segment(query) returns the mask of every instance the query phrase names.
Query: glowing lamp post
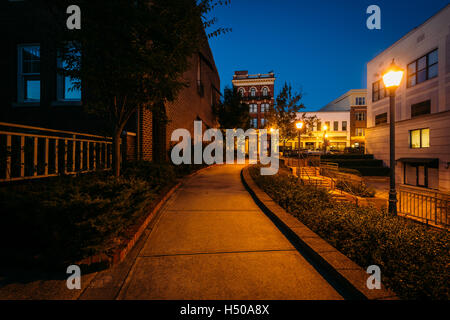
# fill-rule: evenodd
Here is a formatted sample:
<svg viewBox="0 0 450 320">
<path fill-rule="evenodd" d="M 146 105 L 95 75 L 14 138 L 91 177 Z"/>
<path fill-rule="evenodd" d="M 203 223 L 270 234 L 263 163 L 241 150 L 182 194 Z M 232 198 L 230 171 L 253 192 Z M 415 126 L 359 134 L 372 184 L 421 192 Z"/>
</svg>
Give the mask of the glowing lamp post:
<svg viewBox="0 0 450 320">
<path fill-rule="evenodd" d="M 395 93 L 401 82 L 403 75 L 404 71 L 396 65 L 393 60 L 390 67 L 383 75 L 383 80 L 385 87 L 388 91 L 390 99 L 389 111 L 390 115 L 390 182 L 389 201 L 389 205 L 388 209 L 390 214 L 397 215 L 397 198 L 395 180 Z"/>
<path fill-rule="evenodd" d="M 298 156 L 299 168 L 300 166 L 300 158 L 301 142 L 301 132 L 303 127 L 303 123 L 304 122 L 300 121 L 296 123 L 296 127 L 298 130 Z"/>
</svg>

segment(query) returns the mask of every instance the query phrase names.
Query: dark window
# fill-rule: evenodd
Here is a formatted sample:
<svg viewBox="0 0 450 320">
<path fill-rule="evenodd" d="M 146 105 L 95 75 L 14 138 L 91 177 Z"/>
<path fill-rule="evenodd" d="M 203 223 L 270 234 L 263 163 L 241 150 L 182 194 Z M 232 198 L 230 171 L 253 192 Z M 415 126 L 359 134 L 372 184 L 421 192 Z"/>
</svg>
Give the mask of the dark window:
<svg viewBox="0 0 450 320">
<path fill-rule="evenodd" d="M 411 105 L 411 117 L 416 117 L 421 115 L 430 114 L 431 110 L 431 101 L 429 100 L 428 100 L 415 104 Z"/>
<path fill-rule="evenodd" d="M 333 125 L 333 129 L 334 131 L 338 131 L 338 123 L 339 125 L 338 121 L 334 121 Z"/>
<path fill-rule="evenodd" d="M 347 121 L 342 121 L 342 131 L 347 131 Z"/>
<path fill-rule="evenodd" d="M 375 125 L 378 125 L 383 123 L 387 123 L 387 112 L 381 114 L 379 114 L 375 116 Z"/>
<path fill-rule="evenodd" d="M 438 74 L 438 49 L 436 49 L 418 59 L 410 63 L 407 68 L 407 74 L 408 72 L 407 81 L 407 86 L 410 87 L 414 86 L 427 80 L 436 77 Z"/>
<path fill-rule="evenodd" d="M 363 112 L 356 112 L 355 115 L 355 119 L 358 121 L 364 121 L 365 119 L 365 113 Z"/>
<path fill-rule="evenodd" d="M 317 131 L 321 131 L 321 122 L 317 122 Z"/>
<path fill-rule="evenodd" d="M 386 92 L 383 81 L 382 80 L 378 80 L 372 84 L 372 101 L 374 102 L 382 99 L 386 96 Z"/>
</svg>

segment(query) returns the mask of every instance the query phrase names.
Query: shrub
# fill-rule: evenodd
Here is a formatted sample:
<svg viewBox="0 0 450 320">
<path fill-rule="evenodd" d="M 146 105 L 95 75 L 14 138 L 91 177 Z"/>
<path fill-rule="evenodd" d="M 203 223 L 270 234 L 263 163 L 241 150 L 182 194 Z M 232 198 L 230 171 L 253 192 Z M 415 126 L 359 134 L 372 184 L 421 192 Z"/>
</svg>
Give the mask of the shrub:
<svg viewBox="0 0 450 320">
<path fill-rule="evenodd" d="M 331 200 L 326 190 L 313 188 L 301 185 L 298 180 L 289 175 L 260 176 L 258 167 L 254 166 L 249 169 L 251 175 L 257 184 L 288 212 L 297 218 L 333 246 L 365 269 L 370 265 L 377 265 L 381 267 L 383 283 L 404 299 L 439 299 L 448 300 L 450 296 L 449 290 L 450 286 L 449 268 L 450 262 L 450 234 L 445 231 L 434 230 L 403 218 L 390 215 L 386 212 L 372 207 L 359 207 L 353 204 L 345 203 L 337 203 Z"/>
<path fill-rule="evenodd" d="M 368 186 L 363 182 L 362 181 L 358 183 L 341 180 L 338 180 L 336 184 L 337 188 L 344 191 L 355 195 L 361 197 L 374 197 L 375 195 L 375 190 L 372 188 Z"/>
</svg>

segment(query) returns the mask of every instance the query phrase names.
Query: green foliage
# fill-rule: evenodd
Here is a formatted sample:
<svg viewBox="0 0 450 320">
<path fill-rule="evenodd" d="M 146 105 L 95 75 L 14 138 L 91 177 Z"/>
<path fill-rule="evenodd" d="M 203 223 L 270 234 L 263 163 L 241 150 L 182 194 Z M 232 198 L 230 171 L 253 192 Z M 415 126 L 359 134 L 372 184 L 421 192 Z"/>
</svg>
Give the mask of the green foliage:
<svg viewBox="0 0 450 320">
<path fill-rule="evenodd" d="M 335 186 L 339 189 L 354 195 L 361 197 L 374 197 L 375 195 L 375 190 L 372 188 L 368 186 L 363 182 L 362 181 L 358 183 L 348 181 L 344 180 L 338 180 Z"/>
<path fill-rule="evenodd" d="M 222 101 L 218 105 L 214 106 L 213 110 L 221 128 L 224 129 L 232 129 L 236 128 L 245 129 L 249 128 L 250 124 L 249 108 L 248 104 L 240 102 L 242 98 L 235 88 L 231 88 L 227 87 L 224 91 L 224 96 Z"/>
<path fill-rule="evenodd" d="M 448 232 L 431 229 L 400 217 L 396 217 L 372 207 L 359 207 L 353 204 L 345 203 L 340 204 L 332 201 L 326 191 L 301 185 L 297 180 L 291 176 L 280 174 L 272 176 L 260 176 L 260 169 L 254 165 L 250 170 L 251 175 L 257 184 L 285 209 L 328 242 L 363 268 L 373 264 L 380 266 L 382 273 L 382 280 L 384 284 L 395 292 L 403 299 L 437 299 L 448 300 L 450 296 L 450 279 L 449 275 L 450 255 L 450 236 Z"/>
<path fill-rule="evenodd" d="M 269 126 L 273 127 L 279 130 L 280 140 L 285 142 L 288 140 L 294 139 L 297 135 L 295 124 L 297 115 L 300 109 L 304 108 L 304 105 L 300 102 L 302 98 L 302 94 L 292 92 L 292 88 L 290 84 L 285 83 L 281 91 L 276 98 L 275 105 L 270 107 L 266 116 Z"/>
</svg>

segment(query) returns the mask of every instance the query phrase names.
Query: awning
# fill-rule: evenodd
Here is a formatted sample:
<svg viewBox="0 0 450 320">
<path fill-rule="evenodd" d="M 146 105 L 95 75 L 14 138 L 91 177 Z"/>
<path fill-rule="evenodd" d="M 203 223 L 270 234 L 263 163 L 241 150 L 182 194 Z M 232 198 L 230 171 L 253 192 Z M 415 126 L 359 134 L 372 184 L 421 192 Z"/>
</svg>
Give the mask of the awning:
<svg viewBox="0 0 450 320">
<path fill-rule="evenodd" d="M 426 165 L 431 168 L 438 168 L 439 164 L 439 159 L 437 158 L 400 158 L 395 161 L 401 161 L 399 162 L 407 163 L 413 165 Z"/>
</svg>

